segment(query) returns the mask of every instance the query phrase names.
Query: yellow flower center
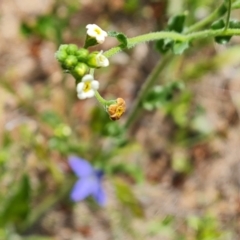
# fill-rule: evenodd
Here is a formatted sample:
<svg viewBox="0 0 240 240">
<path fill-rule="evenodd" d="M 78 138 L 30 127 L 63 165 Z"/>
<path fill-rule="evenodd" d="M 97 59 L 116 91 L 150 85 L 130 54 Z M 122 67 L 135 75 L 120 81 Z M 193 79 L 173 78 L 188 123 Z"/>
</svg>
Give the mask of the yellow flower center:
<svg viewBox="0 0 240 240">
<path fill-rule="evenodd" d="M 101 30 L 97 28 L 95 28 L 94 30 L 99 36 L 101 34 Z"/>
<path fill-rule="evenodd" d="M 88 81 L 84 83 L 83 91 L 86 92 L 88 92 L 91 88 L 91 83 L 92 82 Z"/>
<path fill-rule="evenodd" d="M 124 112 L 124 111 L 123 107 L 119 106 L 116 111 L 117 116 L 120 118 Z"/>
</svg>

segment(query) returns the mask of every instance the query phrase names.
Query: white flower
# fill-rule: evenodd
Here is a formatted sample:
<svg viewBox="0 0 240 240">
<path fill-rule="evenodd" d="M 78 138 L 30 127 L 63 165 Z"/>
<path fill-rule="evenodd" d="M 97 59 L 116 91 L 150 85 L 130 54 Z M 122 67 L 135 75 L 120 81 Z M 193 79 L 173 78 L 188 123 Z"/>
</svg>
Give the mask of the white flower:
<svg viewBox="0 0 240 240">
<path fill-rule="evenodd" d="M 95 89 L 96 91 L 99 87 L 99 82 L 93 79 L 93 76 L 91 74 L 87 74 L 82 78 L 82 82 L 78 83 L 76 88 L 77 92 L 77 95 L 79 99 L 84 99 L 93 97 L 95 93 Z"/>
<path fill-rule="evenodd" d="M 89 24 L 86 26 L 87 30 L 87 35 L 88 35 L 93 38 L 95 38 L 97 42 L 101 44 L 102 43 L 104 42 L 105 38 L 106 36 L 107 38 L 107 32 L 106 32 L 100 28 L 100 27 L 95 24 Z"/>
<path fill-rule="evenodd" d="M 96 59 L 96 60 L 98 67 L 105 67 L 109 66 L 109 61 L 107 57 L 106 58 L 103 54 L 102 55 L 103 51 L 101 51 L 97 54 Z"/>
</svg>

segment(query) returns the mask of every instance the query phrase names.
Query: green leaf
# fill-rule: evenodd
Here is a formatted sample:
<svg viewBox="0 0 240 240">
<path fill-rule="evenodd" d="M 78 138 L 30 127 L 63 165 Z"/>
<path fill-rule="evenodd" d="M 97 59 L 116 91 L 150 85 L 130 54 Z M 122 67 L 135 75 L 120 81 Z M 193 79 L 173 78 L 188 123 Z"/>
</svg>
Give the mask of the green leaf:
<svg viewBox="0 0 240 240">
<path fill-rule="evenodd" d="M 225 23 L 223 19 L 221 19 L 216 21 L 211 25 L 211 29 L 217 30 L 218 29 L 224 29 L 225 25 Z M 214 38 L 217 43 L 220 44 L 224 44 L 228 43 L 231 38 L 231 36 L 218 36 Z"/>
<path fill-rule="evenodd" d="M 132 212 L 132 214 L 133 214 L 138 217 L 142 217 L 144 216 L 143 209 L 139 202 L 132 191 L 129 185 L 121 179 L 119 178 L 115 178 L 114 181 L 115 188 L 117 197 L 122 204 Z"/>
<path fill-rule="evenodd" d="M 161 39 L 157 41 L 155 46 L 157 50 L 161 53 L 166 53 L 170 48 L 171 50 L 171 48 L 173 44 L 173 40 L 169 39 Z"/>
<path fill-rule="evenodd" d="M 229 22 L 229 28 L 240 29 L 240 21 L 236 19 L 231 19 Z"/>
<path fill-rule="evenodd" d="M 126 35 L 125 35 L 122 33 L 121 33 L 114 31 L 109 31 L 108 34 L 108 36 L 118 38 L 116 39 L 120 42 L 120 46 L 123 48 L 127 47 L 128 43 L 128 41 Z"/>
<path fill-rule="evenodd" d="M 189 42 L 176 42 L 173 44 L 173 48 L 172 49 L 174 54 L 179 55 L 183 53 L 189 46 Z"/>
<path fill-rule="evenodd" d="M 20 181 L 17 186 L 16 191 L 12 194 L 2 206 L 2 210 L 0 214 L 0 226 L 4 226 L 11 222 L 11 223 L 15 223 L 18 227 L 21 223 L 23 223 L 27 216 L 29 212 L 30 208 L 30 184 L 29 179 L 27 175 L 23 175 L 22 179 Z"/>
<path fill-rule="evenodd" d="M 181 33 L 183 31 L 184 27 L 184 25 L 186 17 L 186 13 L 182 13 L 184 14 L 181 14 L 174 16 L 169 19 L 167 27 L 169 29 L 167 30 L 174 31 Z"/>
<path fill-rule="evenodd" d="M 160 107 L 162 107 L 169 103 L 174 97 L 176 94 L 184 89 L 184 84 L 180 81 L 175 81 L 177 82 L 172 82 L 167 84 L 164 86 L 156 86 L 151 90 L 149 92 L 143 102 L 143 106 L 145 109 L 150 111 Z"/>
</svg>

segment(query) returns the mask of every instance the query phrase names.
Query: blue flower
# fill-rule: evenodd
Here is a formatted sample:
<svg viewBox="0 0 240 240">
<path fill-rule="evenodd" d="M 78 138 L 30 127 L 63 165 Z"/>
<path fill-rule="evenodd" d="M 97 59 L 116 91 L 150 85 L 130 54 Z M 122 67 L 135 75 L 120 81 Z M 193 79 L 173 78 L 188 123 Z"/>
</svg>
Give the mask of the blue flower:
<svg viewBox="0 0 240 240">
<path fill-rule="evenodd" d="M 71 199 L 75 202 L 81 201 L 88 197 L 88 196 L 92 196 L 100 206 L 104 206 L 106 202 L 106 196 L 102 186 L 102 183 L 103 171 L 94 169 L 90 164 L 89 162 L 83 159 L 76 156 L 70 156 L 68 159 L 71 168 L 79 179 L 74 186 L 71 193 Z"/>
</svg>

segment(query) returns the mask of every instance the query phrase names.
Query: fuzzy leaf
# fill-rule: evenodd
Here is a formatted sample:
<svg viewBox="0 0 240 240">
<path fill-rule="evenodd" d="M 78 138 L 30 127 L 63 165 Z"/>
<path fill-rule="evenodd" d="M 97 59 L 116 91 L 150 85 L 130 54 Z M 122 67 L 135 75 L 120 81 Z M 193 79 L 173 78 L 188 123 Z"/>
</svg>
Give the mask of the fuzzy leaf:
<svg viewBox="0 0 240 240">
<path fill-rule="evenodd" d="M 156 49 L 161 53 L 165 53 L 170 49 L 171 49 L 173 42 L 171 39 L 161 39 L 157 41 L 155 47 L 156 45 Z"/>
<path fill-rule="evenodd" d="M 175 42 L 172 49 L 174 53 L 174 54 L 179 55 L 183 53 L 189 46 L 189 42 Z"/>
<path fill-rule="evenodd" d="M 168 22 L 168 27 L 167 25 L 168 30 L 173 31 L 175 31 L 181 33 L 183 31 L 184 27 L 185 20 L 186 16 L 186 13 L 182 13 L 184 14 L 181 14 L 171 17 Z"/>
<path fill-rule="evenodd" d="M 116 39 L 120 42 L 120 46 L 124 48 L 127 47 L 128 43 L 126 35 L 125 35 L 122 33 L 121 33 L 114 31 L 109 31 L 108 34 L 108 36 L 118 38 Z"/>
</svg>

